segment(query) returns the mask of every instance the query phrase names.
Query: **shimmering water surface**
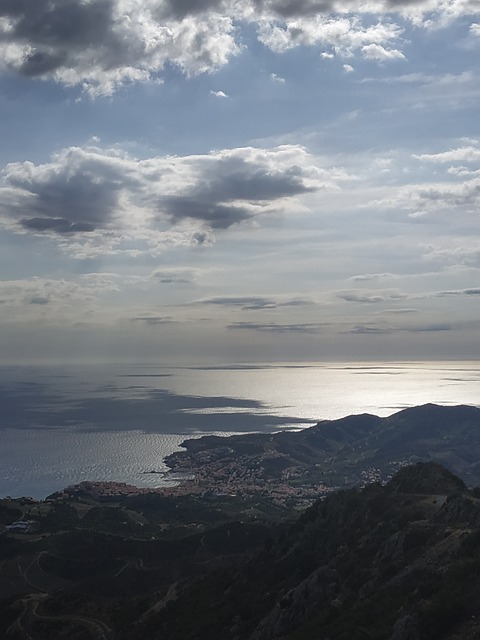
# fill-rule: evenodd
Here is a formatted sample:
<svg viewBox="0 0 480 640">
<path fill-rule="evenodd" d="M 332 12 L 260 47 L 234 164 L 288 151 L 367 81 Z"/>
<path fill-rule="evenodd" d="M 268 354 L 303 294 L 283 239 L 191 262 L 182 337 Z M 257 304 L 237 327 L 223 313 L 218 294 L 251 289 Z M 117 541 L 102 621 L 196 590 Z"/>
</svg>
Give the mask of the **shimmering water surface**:
<svg viewBox="0 0 480 640">
<path fill-rule="evenodd" d="M 148 472 L 165 470 L 163 457 L 176 450 L 185 438 L 210 433 L 228 434 L 305 427 L 321 419 L 332 419 L 363 412 L 384 416 L 403 408 L 431 402 L 445 405 L 466 404 L 480 406 L 480 362 L 427 362 L 423 363 L 353 364 L 298 364 L 175 368 L 147 365 L 57 368 L 12 367 L 0 369 L 0 495 L 44 497 L 53 491 L 83 480 L 115 480 L 142 486 L 159 486 L 167 482 L 161 474 Z"/>
</svg>

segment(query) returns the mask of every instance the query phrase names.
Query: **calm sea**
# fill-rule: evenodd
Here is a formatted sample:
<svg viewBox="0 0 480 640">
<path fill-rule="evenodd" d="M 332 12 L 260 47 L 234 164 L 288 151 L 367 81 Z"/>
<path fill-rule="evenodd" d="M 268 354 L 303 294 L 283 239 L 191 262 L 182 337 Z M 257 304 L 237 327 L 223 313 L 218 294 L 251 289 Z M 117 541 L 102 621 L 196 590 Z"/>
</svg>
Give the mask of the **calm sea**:
<svg viewBox="0 0 480 640">
<path fill-rule="evenodd" d="M 215 433 L 223 434 L 303 428 L 321 419 L 332 419 L 363 412 L 385 416 L 407 407 L 431 402 L 445 405 L 466 404 L 480 406 L 480 362 L 424 362 L 410 363 L 241 365 L 201 367 L 165 367 L 141 364 L 104 367 L 77 367 L 65 368 L 11 367 L 0 369 L 0 495 L 44 497 L 53 491 L 83 480 L 114 480 L 142 486 L 159 486 L 167 482 L 160 473 L 166 469 L 162 458 L 177 449 L 185 438 Z"/>
</svg>

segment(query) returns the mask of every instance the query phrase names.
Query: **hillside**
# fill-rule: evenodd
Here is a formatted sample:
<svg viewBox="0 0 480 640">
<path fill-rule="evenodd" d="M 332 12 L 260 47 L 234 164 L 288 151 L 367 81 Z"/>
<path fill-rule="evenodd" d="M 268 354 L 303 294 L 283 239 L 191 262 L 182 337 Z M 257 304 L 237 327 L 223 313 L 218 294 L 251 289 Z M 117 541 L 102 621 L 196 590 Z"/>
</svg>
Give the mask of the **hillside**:
<svg viewBox="0 0 480 640">
<path fill-rule="evenodd" d="M 480 637 L 480 490 L 468 490 L 462 481 L 437 463 L 419 463 L 401 470 L 387 485 L 372 484 L 362 490 L 352 489 L 333 493 L 292 520 L 290 514 L 278 512 L 254 521 L 247 512 L 236 511 L 237 520 L 229 520 L 224 503 L 195 498 L 187 509 L 190 526 L 179 526 L 181 517 L 173 515 L 175 502 L 153 506 L 146 495 L 137 503 L 126 501 L 91 504 L 74 497 L 65 503 L 2 505 L 11 509 L 54 509 L 39 520 L 39 529 L 26 534 L 3 533 L 0 537 L 0 637 L 15 640 L 102 640 L 211 640 L 215 638 L 242 640 L 473 640 Z M 145 526 L 153 527 L 156 513 L 156 536 L 142 534 Z M 159 520 L 167 528 L 162 535 Z"/>
<path fill-rule="evenodd" d="M 427 405 L 398 412 L 386 419 L 364 414 L 320 423 L 304 431 L 191 440 L 167 461 L 173 470 L 193 472 L 196 480 L 183 483 L 174 495 L 113 483 L 82 482 L 39 502 L 28 498 L 0 499 L 0 637 L 10 640 L 206 640 L 221 638 L 232 640 L 472 640 L 480 638 L 480 488 L 472 489 L 479 476 L 480 409 L 472 407 L 443 407 Z"/>
<path fill-rule="evenodd" d="M 420 461 L 434 460 L 442 463 L 472 486 L 480 485 L 480 409 L 472 406 L 456 406 L 450 407 L 429 404 L 403 410 L 385 418 L 367 414 L 349 416 L 336 420 L 324 420 L 312 427 L 297 431 L 285 431 L 274 434 L 250 434 L 225 438 L 212 436 L 183 442 L 186 451 L 172 454 L 165 460 L 172 470 L 192 472 L 205 488 L 215 488 L 215 471 L 221 480 L 223 470 L 228 470 L 228 485 L 231 490 L 261 491 L 272 482 L 277 484 L 282 481 L 291 487 L 301 487 L 306 495 L 311 497 L 308 487 L 325 491 L 352 486 L 360 486 L 374 480 L 386 481 L 403 466 Z"/>
</svg>

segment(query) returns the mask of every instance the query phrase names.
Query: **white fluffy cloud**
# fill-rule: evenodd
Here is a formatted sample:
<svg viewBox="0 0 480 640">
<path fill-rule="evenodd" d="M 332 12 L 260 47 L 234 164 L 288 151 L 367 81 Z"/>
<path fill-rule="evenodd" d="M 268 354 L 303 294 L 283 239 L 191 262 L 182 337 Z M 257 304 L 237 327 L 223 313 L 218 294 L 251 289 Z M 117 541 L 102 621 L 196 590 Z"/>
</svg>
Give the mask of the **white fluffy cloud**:
<svg viewBox="0 0 480 640">
<path fill-rule="evenodd" d="M 80 86 L 92 96 L 112 94 L 121 84 L 158 79 L 167 64 L 173 64 L 189 75 L 212 72 L 222 67 L 242 49 L 241 26 L 248 23 L 253 24 L 262 43 L 279 53 L 298 45 L 330 47 L 339 55 L 352 55 L 358 52 L 369 60 L 384 61 L 403 58 L 402 50 L 391 46 L 393 42 L 398 42 L 402 31 L 394 19 L 410 20 L 417 26 L 428 28 L 442 26 L 459 17 L 478 15 L 478 3 L 473 0 L 428 0 L 415 2 L 395 0 L 363 2 L 324 0 L 208 0 L 194 2 L 189 0 L 29 0 L 0 0 L 0 66 L 26 76 L 52 80 L 68 86 Z M 478 25 L 473 23 L 471 33 L 477 35 Z"/>
<path fill-rule="evenodd" d="M 402 31 L 396 24 L 378 22 L 373 25 L 363 26 L 362 22 L 358 16 L 330 16 L 319 15 L 312 17 L 299 18 L 282 23 L 265 21 L 261 26 L 259 33 L 259 38 L 261 42 L 277 53 L 281 53 L 298 46 L 311 46 L 332 47 L 336 54 L 349 57 L 369 46 L 375 45 L 379 47 L 387 46 L 400 38 Z"/>
<path fill-rule="evenodd" d="M 374 60 L 380 62 L 384 62 L 394 60 L 405 60 L 405 56 L 402 52 L 397 49 L 387 49 L 383 46 L 375 43 L 371 43 L 362 47 L 362 53 L 365 58 L 370 60 Z"/>
<path fill-rule="evenodd" d="M 435 163 L 468 162 L 480 162 L 480 148 L 473 146 L 467 146 L 433 154 L 426 154 L 414 155 L 413 157 L 419 160 Z"/>
</svg>

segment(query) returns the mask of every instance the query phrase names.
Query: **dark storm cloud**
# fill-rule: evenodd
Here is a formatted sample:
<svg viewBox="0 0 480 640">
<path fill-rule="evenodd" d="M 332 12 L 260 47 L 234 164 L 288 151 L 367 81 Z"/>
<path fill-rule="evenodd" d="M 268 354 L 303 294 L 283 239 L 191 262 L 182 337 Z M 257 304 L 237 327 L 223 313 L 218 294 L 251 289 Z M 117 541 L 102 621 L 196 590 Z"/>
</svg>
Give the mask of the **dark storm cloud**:
<svg viewBox="0 0 480 640">
<path fill-rule="evenodd" d="M 5 176 L 6 188 L 0 190 L 0 212 L 18 221 L 22 228 L 34 232 L 43 232 L 61 235 L 89 233 L 96 229 L 105 227 L 121 209 L 119 197 L 122 190 L 138 188 L 138 183 L 118 157 L 102 154 L 98 150 L 88 149 L 70 148 L 57 155 L 52 162 L 37 166 L 30 162 L 8 164 L 4 172 Z"/>
<path fill-rule="evenodd" d="M 193 10 L 193 5 L 185 3 L 175 10 L 174 4 L 151 0 L 143 3 L 114 0 L 0 0 L 0 17 L 5 19 L 4 25 L 0 24 L 0 66 L 29 77 L 37 77 L 54 80 L 70 86 L 79 85 L 92 96 L 112 94 L 118 86 L 134 81 L 148 81 L 152 75 L 162 71 L 169 62 L 179 67 L 188 75 L 212 71 L 224 64 L 239 49 L 233 36 L 231 22 L 209 12 L 203 12 L 202 19 L 185 25 L 182 20 Z"/>
<path fill-rule="evenodd" d="M 297 16 L 308 16 L 320 13 L 326 13 L 335 10 L 336 2 L 327 0 L 254 0 L 254 4 L 258 11 L 267 13 L 271 12 L 285 18 Z"/>
<path fill-rule="evenodd" d="M 173 18 L 180 20 L 189 15 L 197 15 L 206 11 L 219 9 L 222 3 L 222 0 L 164 0 L 164 2 L 159 2 L 156 10 L 154 13 L 155 17 L 159 20 L 166 18 Z"/>
<path fill-rule="evenodd" d="M 183 196 L 166 196 L 161 201 L 161 207 L 172 223 L 186 218 L 204 221 L 213 229 L 226 229 L 233 225 L 246 220 L 252 217 L 254 213 L 243 207 L 225 205 L 207 201 L 193 197 Z"/>
<path fill-rule="evenodd" d="M 258 159 L 245 159 L 239 156 L 230 157 L 220 157 L 212 164 L 206 162 L 200 169 L 196 185 L 191 188 L 189 194 L 182 195 L 164 196 L 160 198 L 159 206 L 172 222 L 188 218 L 206 222 L 212 229 L 225 229 L 253 217 L 256 211 L 247 205 L 263 204 L 314 191 L 304 183 L 304 170 L 299 166 L 275 168 L 261 165 Z"/>
<path fill-rule="evenodd" d="M 304 172 L 300 166 L 286 167 L 281 171 L 273 171 L 267 167 L 258 166 L 255 162 L 240 158 L 227 158 L 218 163 L 214 170 L 221 172 L 220 177 L 212 176 L 207 187 L 203 186 L 199 193 L 204 197 L 209 198 L 213 197 L 224 202 L 239 200 L 254 201 L 268 201 L 314 191 L 303 183 Z"/>
<path fill-rule="evenodd" d="M 116 50 L 119 57 L 121 53 L 121 43 L 112 33 L 113 13 L 115 5 L 114 0 L 97 0 L 87 3 L 74 0 L 0 0 L 0 16 L 13 19 L 11 27 L 2 38 L 12 42 L 23 42 L 33 46 L 33 50 L 26 56 L 16 69 L 27 76 L 43 75 L 64 66 L 75 66 L 75 51 L 93 46 L 102 49 Z"/>
<path fill-rule="evenodd" d="M 95 0 L 91 2 L 82 2 L 78 0 L 0 0 L 0 15 L 16 19 L 11 33 L 11 39 L 21 38 L 26 39 L 33 39 L 46 45 L 53 45 L 61 43 L 67 46 L 74 44 L 84 45 L 99 42 L 104 38 L 112 19 L 115 2 L 111 0 Z"/>
<path fill-rule="evenodd" d="M 320 14 L 333 13 L 353 13 L 361 8 L 360 3 L 353 0 L 261 0 L 253 0 L 253 4 L 260 13 L 272 13 L 284 18 L 290 18 Z M 369 8 L 373 13 L 385 11 L 390 11 L 394 12 L 403 8 L 412 6 L 423 7 L 431 7 L 432 3 L 428 0 L 380 0 L 370 4 Z"/>
<path fill-rule="evenodd" d="M 46 74 L 53 71 L 64 64 L 67 56 L 60 53 L 36 52 L 28 55 L 18 69 L 23 75 L 32 77 Z"/>
</svg>

